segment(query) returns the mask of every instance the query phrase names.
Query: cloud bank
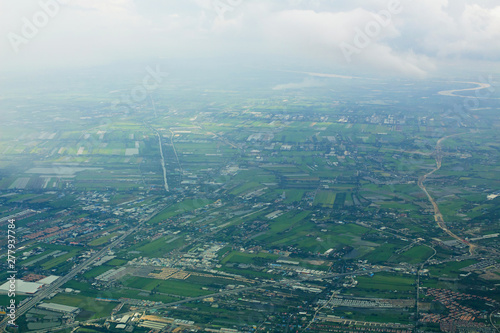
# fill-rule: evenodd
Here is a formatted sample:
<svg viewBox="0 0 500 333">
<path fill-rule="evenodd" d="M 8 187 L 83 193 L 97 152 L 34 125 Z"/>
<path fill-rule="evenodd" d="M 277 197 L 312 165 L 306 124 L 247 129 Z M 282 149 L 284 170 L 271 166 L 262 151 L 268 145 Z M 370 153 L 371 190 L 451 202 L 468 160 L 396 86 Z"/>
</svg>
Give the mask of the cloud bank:
<svg viewBox="0 0 500 333">
<path fill-rule="evenodd" d="M 487 64 L 494 70 L 500 69 L 500 6 L 496 1 L 482 0 L 356 0 L 340 3 L 324 0 L 297 0 L 281 1 L 259 0 L 41 0 L 0 0 L 0 71 L 22 69 L 81 66 L 147 58 L 195 58 L 229 56 L 242 59 L 255 57 L 298 58 L 305 63 L 340 69 L 345 73 L 367 73 L 416 77 L 424 77 L 451 63 L 455 66 L 475 64 Z M 55 2 L 60 5 L 57 11 L 51 12 L 43 9 Z M 49 19 L 45 22 L 43 16 L 44 11 Z"/>
</svg>

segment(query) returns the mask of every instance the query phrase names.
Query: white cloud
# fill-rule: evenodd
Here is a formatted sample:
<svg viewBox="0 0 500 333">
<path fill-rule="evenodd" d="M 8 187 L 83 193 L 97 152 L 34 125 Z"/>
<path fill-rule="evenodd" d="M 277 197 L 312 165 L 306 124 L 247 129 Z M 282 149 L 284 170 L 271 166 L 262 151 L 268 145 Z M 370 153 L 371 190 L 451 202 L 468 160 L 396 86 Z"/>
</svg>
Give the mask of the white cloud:
<svg viewBox="0 0 500 333">
<path fill-rule="evenodd" d="M 282 57 L 299 57 L 310 63 L 343 69 L 344 73 L 360 74 L 369 72 L 396 75 L 425 76 L 444 64 L 460 60 L 464 62 L 487 60 L 498 63 L 500 57 L 500 7 L 495 0 L 401 0 L 402 12 L 392 16 L 390 24 L 373 37 L 368 45 L 352 55 L 351 63 L 347 61 L 339 45 L 345 43 L 353 44 L 357 33 L 375 20 L 373 15 L 387 8 L 389 0 L 355 0 L 340 3 L 327 0 L 304 1 L 300 0 L 277 1 L 261 0 L 243 0 L 220 17 L 214 7 L 214 0 L 65 0 L 68 4 L 61 7 L 60 12 L 25 45 L 20 45 L 20 52 L 14 53 L 7 37 L 9 33 L 21 34 L 23 16 L 31 20 L 40 8 L 37 0 L 0 0 L 0 62 L 3 69 L 41 67 L 53 65 L 72 66 L 146 57 L 203 56 L 246 54 L 250 57 L 254 54 Z"/>
<path fill-rule="evenodd" d="M 310 10 L 304 11 L 300 10 L 284 11 L 272 17 L 266 22 L 268 46 L 278 48 L 283 54 L 287 51 L 309 57 L 327 63 L 374 70 L 380 70 L 389 74 L 399 74 L 419 76 L 423 76 L 429 65 L 430 60 L 423 56 L 417 56 L 412 52 L 407 51 L 401 52 L 393 50 L 390 46 L 390 40 L 401 35 L 393 24 L 382 27 L 375 18 L 375 14 L 360 8 L 349 12 L 329 13 L 318 13 Z M 380 32 L 368 38 L 364 47 L 357 47 L 356 36 L 364 34 L 366 39 L 365 31 L 370 24 L 375 24 L 380 28 Z M 341 47 L 343 43 L 357 50 L 347 59 Z"/>
</svg>

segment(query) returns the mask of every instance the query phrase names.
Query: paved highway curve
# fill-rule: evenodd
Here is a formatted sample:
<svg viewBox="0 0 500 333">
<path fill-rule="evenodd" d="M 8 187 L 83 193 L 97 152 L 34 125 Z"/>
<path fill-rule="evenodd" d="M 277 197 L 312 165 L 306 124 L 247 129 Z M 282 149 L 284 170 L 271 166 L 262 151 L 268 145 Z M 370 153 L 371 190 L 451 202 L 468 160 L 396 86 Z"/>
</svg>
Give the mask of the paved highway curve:
<svg viewBox="0 0 500 333">
<path fill-rule="evenodd" d="M 468 246 L 470 254 L 473 255 L 476 247 L 475 245 L 461 238 L 448 229 L 446 224 L 437 204 L 431 195 L 430 195 L 425 186 L 424 183 L 427 177 L 431 175 L 440 169 L 442 164 L 442 156 L 441 143 L 448 138 L 454 136 L 464 134 L 462 133 L 460 134 L 455 134 L 444 137 L 438 140 L 436 145 L 435 154 L 436 166 L 433 170 L 419 178 L 418 182 L 418 186 L 424 191 L 433 207 L 435 220 L 439 228 L 440 228 L 452 237 Z"/>
</svg>

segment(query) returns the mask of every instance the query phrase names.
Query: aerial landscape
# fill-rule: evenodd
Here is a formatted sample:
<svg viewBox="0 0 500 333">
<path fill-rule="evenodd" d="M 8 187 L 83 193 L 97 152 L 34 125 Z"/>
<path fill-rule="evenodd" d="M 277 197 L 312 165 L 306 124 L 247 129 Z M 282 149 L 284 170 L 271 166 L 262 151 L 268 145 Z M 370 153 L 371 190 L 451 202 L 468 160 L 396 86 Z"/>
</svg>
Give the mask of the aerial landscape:
<svg viewBox="0 0 500 333">
<path fill-rule="evenodd" d="M 2 47 L 0 83 L 0 330 L 9 332 L 500 332 L 500 48 L 496 45 L 500 8 L 490 1 L 431 2 L 357 1 L 347 6 L 326 1 L 285 1 L 280 5 L 254 1 L 152 1 L 45 1 L 6 5 Z M 485 38 L 478 40 L 471 30 L 439 51 L 443 42 L 432 41 L 414 26 L 423 16 L 442 25 L 437 11 L 462 24 L 469 19 Z M 94 21 L 96 31 L 77 30 L 79 21 Z M 259 38 L 266 39 L 266 51 L 248 51 L 265 44 Z M 338 23 L 349 33 L 334 32 Z M 414 39 L 411 52 L 403 49 Z"/>
</svg>

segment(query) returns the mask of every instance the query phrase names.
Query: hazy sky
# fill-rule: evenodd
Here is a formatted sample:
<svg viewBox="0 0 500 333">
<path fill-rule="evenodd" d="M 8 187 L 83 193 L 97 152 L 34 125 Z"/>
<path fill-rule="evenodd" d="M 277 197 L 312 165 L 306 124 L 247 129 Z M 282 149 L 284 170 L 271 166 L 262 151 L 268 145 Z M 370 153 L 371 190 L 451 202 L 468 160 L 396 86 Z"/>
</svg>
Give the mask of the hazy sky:
<svg viewBox="0 0 500 333">
<path fill-rule="evenodd" d="M 471 69 L 500 71 L 500 3 L 496 0 L 401 0 L 399 6 L 396 0 L 126 0 L 0 0 L 0 71 L 11 70 L 106 64 L 112 62 L 148 58 L 206 58 L 224 56 L 242 60 L 256 58 L 296 58 L 303 62 L 355 74 L 367 72 L 394 75 L 422 77 L 434 74 L 444 68 L 451 70 Z M 46 15 L 41 4 L 60 3 L 59 8 L 48 6 Z M 34 23 L 37 31 L 29 28 Z"/>
</svg>

